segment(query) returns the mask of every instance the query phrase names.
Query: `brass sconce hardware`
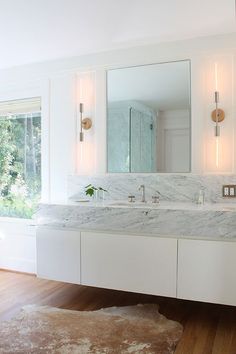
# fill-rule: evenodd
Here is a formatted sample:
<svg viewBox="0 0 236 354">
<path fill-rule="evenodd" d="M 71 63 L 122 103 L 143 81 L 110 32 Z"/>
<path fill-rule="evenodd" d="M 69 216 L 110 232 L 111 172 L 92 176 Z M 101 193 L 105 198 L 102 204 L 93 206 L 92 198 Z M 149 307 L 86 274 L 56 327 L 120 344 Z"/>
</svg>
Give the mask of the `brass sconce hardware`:
<svg viewBox="0 0 236 354">
<path fill-rule="evenodd" d="M 220 141 L 219 143 L 220 135 L 220 127 L 219 123 L 223 121 L 225 118 L 225 112 L 221 109 L 218 107 L 219 101 L 219 92 L 217 91 L 214 92 L 215 109 L 211 114 L 211 118 L 214 123 L 215 121 L 214 133 L 216 141 L 216 167 L 219 168 L 220 162 Z"/>
<path fill-rule="evenodd" d="M 216 113 L 216 109 L 214 110 L 213 110 L 211 115 L 212 121 L 216 122 L 218 120 L 218 123 L 222 122 L 225 118 L 225 113 L 222 109 L 218 109 L 218 113 Z M 217 119 L 216 114 L 218 115 L 218 119 Z"/>
<path fill-rule="evenodd" d="M 84 140 L 84 135 L 83 130 L 89 130 L 92 126 L 92 120 L 89 118 L 83 118 L 83 103 L 80 103 L 80 142 L 83 142 Z"/>
<path fill-rule="evenodd" d="M 82 128 L 85 130 L 89 130 L 92 126 L 92 122 L 90 118 L 86 118 L 82 119 Z"/>
<path fill-rule="evenodd" d="M 218 107 L 219 99 L 219 92 L 217 91 L 215 91 L 214 96 L 215 106 L 216 106 L 215 110 L 212 111 L 211 115 L 211 119 L 216 123 L 215 128 L 215 135 L 216 137 L 220 136 L 220 128 L 219 123 L 223 121 L 225 118 L 225 112 L 221 109 Z"/>
</svg>

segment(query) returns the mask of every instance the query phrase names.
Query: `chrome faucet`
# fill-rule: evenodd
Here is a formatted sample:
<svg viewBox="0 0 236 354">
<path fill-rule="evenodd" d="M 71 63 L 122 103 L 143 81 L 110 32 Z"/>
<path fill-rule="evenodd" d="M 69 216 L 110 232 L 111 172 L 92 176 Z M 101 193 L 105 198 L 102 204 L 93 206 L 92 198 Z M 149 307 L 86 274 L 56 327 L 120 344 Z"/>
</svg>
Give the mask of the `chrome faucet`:
<svg viewBox="0 0 236 354">
<path fill-rule="evenodd" d="M 142 195 L 141 202 L 145 202 L 144 203 L 146 202 L 145 193 L 145 185 L 140 185 L 138 189 L 139 190 L 143 191 L 142 192 Z"/>
</svg>

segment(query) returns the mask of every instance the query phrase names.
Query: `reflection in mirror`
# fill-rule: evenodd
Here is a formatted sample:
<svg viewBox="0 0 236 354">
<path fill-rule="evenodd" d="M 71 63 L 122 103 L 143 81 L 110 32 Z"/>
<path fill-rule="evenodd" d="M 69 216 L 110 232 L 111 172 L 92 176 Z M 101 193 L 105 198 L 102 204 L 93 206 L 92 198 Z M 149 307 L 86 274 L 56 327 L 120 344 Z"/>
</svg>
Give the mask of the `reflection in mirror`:
<svg viewBox="0 0 236 354">
<path fill-rule="evenodd" d="M 108 96 L 107 111 L 107 140 L 108 172 L 190 172 L 190 127 L 191 123 L 190 90 L 190 61 L 184 61 L 156 64 L 109 70 L 107 76 L 107 92 Z"/>
</svg>

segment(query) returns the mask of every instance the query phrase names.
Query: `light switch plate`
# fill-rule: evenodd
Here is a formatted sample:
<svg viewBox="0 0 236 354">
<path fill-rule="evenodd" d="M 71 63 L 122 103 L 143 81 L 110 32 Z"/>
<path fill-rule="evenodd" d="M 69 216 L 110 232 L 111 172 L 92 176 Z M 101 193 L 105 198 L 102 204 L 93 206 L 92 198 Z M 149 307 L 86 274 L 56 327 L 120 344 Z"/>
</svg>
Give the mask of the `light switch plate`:
<svg viewBox="0 0 236 354">
<path fill-rule="evenodd" d="M 226 198 L 236 198 L 236 185 L 223 185 L 222 192 L 222 196 Z"/>
</svg>

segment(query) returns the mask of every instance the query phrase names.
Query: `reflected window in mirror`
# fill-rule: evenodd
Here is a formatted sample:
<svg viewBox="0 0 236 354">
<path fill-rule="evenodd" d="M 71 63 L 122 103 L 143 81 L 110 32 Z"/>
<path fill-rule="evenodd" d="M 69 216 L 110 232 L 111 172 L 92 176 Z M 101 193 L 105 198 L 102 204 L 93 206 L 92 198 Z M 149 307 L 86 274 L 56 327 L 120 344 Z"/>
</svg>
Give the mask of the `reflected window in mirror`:
<svg viewBox="0 0 236 354">
<path fill-rule="evenodd" d="M 191 116 L 190 93 L 190 60 L 147 65 L 109 70 L 107 74 L 107 169 L 109 173 L 123 173 L 132 172 L 141 173 L 164 172 L 168 173 L 191 172 Z"/>
</svg>

